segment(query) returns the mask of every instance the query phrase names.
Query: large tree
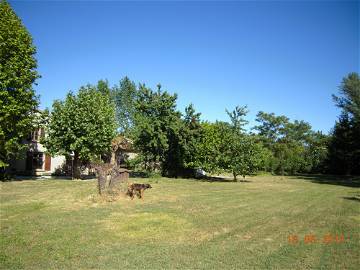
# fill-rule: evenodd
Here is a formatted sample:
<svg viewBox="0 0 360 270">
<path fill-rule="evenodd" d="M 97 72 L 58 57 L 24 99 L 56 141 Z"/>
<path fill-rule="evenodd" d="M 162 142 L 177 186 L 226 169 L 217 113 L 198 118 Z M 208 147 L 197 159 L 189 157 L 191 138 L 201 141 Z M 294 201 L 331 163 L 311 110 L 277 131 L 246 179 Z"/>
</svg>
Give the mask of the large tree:
<svg viewBox="0 0 360 270">
<path fill-rule="evenodd" d="M 79 179 L 79 169 L 80 161 L 88 161 L 95 157 L 108 153 L 111 147 L 111 140 L 115 137 L 116 133 L 115 108 L 108 95 L 105 95 L 94 86 L 88 85 L 80 88 L 77 95 L 69 92 L 64 102 L 58 100 L 54 102 L 48 126 L 48 135 L 44 141 L 45 146 L 52 155 L 59 154 L 68 156 L 73 151 L 75 155 L 74 160 L 75 177 Z"/>
<path fill-rule="evenodd" d="M 171 95 L 166 91 L 162 91 L 160 85 L 158 85 L 158 90 L 154 91 L 141 84 L 135 104 L 134 127 L 134 143 L 137 148 L 142 154 L 144 158 L 146 168 L 150 170 L 161 169 L 162 173 L 166 174 L 169 170 L 173 169 L 173 165 L 168 167 L 171 163 L 167 162 L 170 157 L 174 159 L 174 163 L 178 165 L 178 153 L 174 153 L 171 157 L 169 151 L 177 152 L 179 150 L 177 137 L 179 133 L 181 122 L 180 113 L 176 109 L 177 94 Z"/>
<path fill-rule="evenodd" d="M 264 152 L 261 142 L 256 140 L 256 136 L 247 134 L 244 127 L 248 122 L 245 118 L 248 111 L 246 107 L 237 106 L 233 111 L 226 111 L 230 118 L 230 123 L 221 121 L 216 121 L 215 123 L 203 122 L 202 127 L 200 140 L 199 140 L 195 159 L 201 168 L 210 173 L 218 173 L 222 171 L 230 172 L 233 174 L 234 180 L 237 180 L 237 176 L 240 175 L 244 177 L 253 173 L 262 167 L 267 166 L 263 163 L 267 153 Z"/>
<path fill-rule="evenodd" d="M 0 0 L 0 167 L 6 167 L 10 159 L 16 156 L 20 149 L 25 147 L 20 141 L 31 131 L 34 114 L 38 105 L 38 100 L 32 87 L 33 84 L 39 76 L 36 70 L 37 64 L 35 57 L 36 49 L 33 44 L 31 36 L 10 6 L 6 1 Z"/>
<path fill-rule="evenodd" d="M 332 137 L 329 144 L 329 172 L 340 174 L 360 174 L 360 94 L 360 76 L 356 73 L 351 73 L 343 79 L 340 88 L 340 96 L 332 96 L 337 106 L 342 109 L 341 114 L 332 132 Z"/>
<path fill-rule="evenodd" d="M 351 73 L 346 77 L 344 78 L 340 86 L 340 96 L 333 95 L 333 98 L 336 105 L 337 106 L 342 109 L 342 114 L 347 114 L 349 118 L 358 122 L 360 121 L 360 77 L 358 73 Z"/>
<path fill-rule="evenodd" d="M 182 119 L 177 118 L 174 124 L 173 132 L 168 132 L 169 151 L 168 149 L 164 163 L 164 168 L 167 175 L 176 177 L 180 175 L 185 177 L 194 176 L 194 169 L 202 167 L 199 159 L 200 145 L 200 141 L 203 135 L 202 127 L 200 121 L 200 113 L 196 113 L 193 105 L 191 104 L 185 108 L 185 114 Z"/>
<path fill-rule="evenodd" d="M 184 115 L 182 128 L 180 133 L 181 141 L 182 167 L 187 168 L 200 168 L 201 164 L 197 157 L 200 150 L 200 142 L 203 135 L 203 132 L 200 120 L 201 113 L 197 113 L 194 108 L 193 104 L 191 104 L 185 108 L 185 115 Z"/>
<path fill-rule="evenodd" d="M 267 113 L 260 111 L 257 115 L 256 121 L 260 124 L 254 127 L 258 132 L 259 135 L 267 149 L 271 151 L 273 155 L 267 156 L 271 159 L 269 163 L 270 167 L 270 171 L 282 174 L 289 173 L 291 174 L 299 172 L 308 172 L 313 170 L 313 166 L 318 166 L 322 161 L 319 160 L 315 161 L 308 160 L 309 158 L 324 159 L 325 155 L 322 146 L 318 145 L 319 148 L 315 149 L 314 138 L 314 133 L 311 128 L 310 124 L 303 121 L 296 120 L 292 122 L 285 116 L 277 116 L 273 113 Z M 315 151 L 323 151 L 320 153 L 316 154 Z"/>
<path fill-rule="evenodd" d="M 306 161 L 304 171 L 312 173 L 322 173 L 326 172 L 327 166 L 326 162 L 328 155 L 328 147 L 330 136 L 326 135 L 319 131 L 317 132 L 311 132 L 305 150 L 305 159 Z"/>
</svg>

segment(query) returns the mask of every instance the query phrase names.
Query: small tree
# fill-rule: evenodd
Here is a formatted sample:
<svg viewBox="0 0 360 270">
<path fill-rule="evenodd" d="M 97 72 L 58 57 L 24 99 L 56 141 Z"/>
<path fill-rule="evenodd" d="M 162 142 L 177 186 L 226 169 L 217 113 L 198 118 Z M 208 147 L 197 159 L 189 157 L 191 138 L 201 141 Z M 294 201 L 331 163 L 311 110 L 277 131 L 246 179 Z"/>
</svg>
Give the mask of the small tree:
<svg viewBox="0 0 360 270">
<path fill-rule="evenodd" d="M 222 162 L 221 167 L 226 170 L 232 172 L 235 181 L 237 180 L 237 176 L 242 175 L 245 179 L 245 176 L 255 172 L 260 167 L 261 161 L 261 146 L 249 135 L 245 133 L 244 127 L 248 122 L 245 118 L 248 112 L 247 107 L 236 106 L 236 107 L 232 112 L 226 111 L 230 118 L 232 124 L 225 126 L 222 130 L 222 148 L 221 152 L 222 158 Z"/>
<path fill-rule="evenodd" d="M 248 112 L 247 107 L 236 106 L 236 107 L 232 112 L 226 111 L 231 121 L 230 125 L 225 126 L 222 130 L 222 148 L 221 152 L 222 158 L 222 162 L 221 167 L 227 171 L 231 171 L 236 182 L 237 176 L 242 175 L 244 179 L 246 175 L 256 172 L 261 165 L 261 147 L 250 135 L 246 134 L 244 127 L 248 122 L 245 118 Z"/>
<path fill-rule="evenodd" d="M 249 175 L 256 172 L 260 167 L 262 163 L 262 149 L 261 144 L 257 143 L 250 135 L 244 134 L 231 134 L 230 139 L 227 144 L 227 150 L 224 154 L 224 168 L 231 171 L 236 182 L 237 176 L 240 175 L 245 179 L 246 175 Z"/>
<path fill-rule="evenodd" d="M 51 154 L 60 154 L 68 156 L 73 150 L 74 154 L 74 169 L 75 178 L 80 178 L 79 166 L 81 161 L 88 161 L 93 157 L 108 153 L 111 147 L 111 142 L 116 134 L 116 130 L 115 111 L 114 104 L 110 101 L 108 96 L 103 94 L 90 84 L 84 87 L 81 87 L 77 95 L 75 95 L 70 91 L 64 101 L 54 101 L 53 108 L 48 127 L 48 135 L 44 141 L 44 145 Z"/>
</svg>

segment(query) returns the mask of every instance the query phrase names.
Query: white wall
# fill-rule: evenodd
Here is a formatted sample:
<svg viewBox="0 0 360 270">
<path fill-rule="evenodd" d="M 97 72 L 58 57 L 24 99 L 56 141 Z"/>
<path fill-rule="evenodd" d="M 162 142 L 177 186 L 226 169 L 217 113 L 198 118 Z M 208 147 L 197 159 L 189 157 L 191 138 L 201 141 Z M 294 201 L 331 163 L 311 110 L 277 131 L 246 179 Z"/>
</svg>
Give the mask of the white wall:
<svg viewBox="0 0 360 270">
<path fill-rule="evenodd" d="M 66 161 L 65 156 L 55 156 L 51 158 L 51 173 L 53 173 L 57 170 L 55 169 L 61 168 Z"/>
</svg>

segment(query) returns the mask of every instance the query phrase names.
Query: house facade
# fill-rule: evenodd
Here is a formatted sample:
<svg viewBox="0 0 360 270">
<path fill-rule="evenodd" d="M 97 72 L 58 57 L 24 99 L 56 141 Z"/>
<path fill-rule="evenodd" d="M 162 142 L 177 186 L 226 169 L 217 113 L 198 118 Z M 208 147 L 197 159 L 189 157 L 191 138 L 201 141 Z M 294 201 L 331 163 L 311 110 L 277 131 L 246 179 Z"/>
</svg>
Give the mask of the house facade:
<svg viewBox="0 0 360 270">
<path fill-rule="evenodd" d="M 28 149 L 20 154 L 19 158 L 13 160 L 10 164 L 10 169 L 12 173 L 20 175 L 42 176 L 46 175 L 59 174 L 62 172 L 66 162 L 65 156 L 56 156 L 52 157 L 50 154 L 46 153 L 46 148 L 40 143 L 40 139 L 45 136 L 45 132 L 44 128 L 39 128 L 30 133 L 28 137 L 22 142 L 28 145 Z"/>
<path fill-rule="evenodd" d="M 9 168 L 11 172 L 16 175 L 40 176 L 61 175 L 71 175 L 71 170 L 72 166 L 71 161 L 67 161 L 66 157 L 61 155 L 51 156 L 46 150 L 45 146 L 40 143 L 41 138 L 45 137 L 45 129 L 40 127 L 31 132 L 27 138 L 23 140 L 23 144 L 28 145 L 27 150 L 21 152 L 18 158 L 11 161 Z M 131 140 L 119 135 L 112 141 L 112 150 L 109 157 L 109 160 L 103 159 L 105 161 L 122 167 L 126 165 L 126 160 L 135 158 L 137 154 L 133 149 Z M 89 170 L 85 168 L 81 173 L 88 176 Z"/>
</svg>

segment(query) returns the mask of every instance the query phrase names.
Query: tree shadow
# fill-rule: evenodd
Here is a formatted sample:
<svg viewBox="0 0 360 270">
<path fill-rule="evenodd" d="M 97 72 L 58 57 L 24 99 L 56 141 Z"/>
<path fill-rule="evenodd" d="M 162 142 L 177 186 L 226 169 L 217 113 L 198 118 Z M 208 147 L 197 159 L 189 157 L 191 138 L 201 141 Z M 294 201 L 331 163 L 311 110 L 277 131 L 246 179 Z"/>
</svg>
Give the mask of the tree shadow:
<svg viewBox="0 0 360 270">
<path fill-rule="evenodd" d="M 300 175 L 292 176 L 289 178 L 308 180 L 306 181 L 310 181 L 313 183 L 324 184 L 333 185 L 337 185 L 349 187 L 360 187 L 360 176 L 347 176 L 327 175 L 321 175 L 315 174 L 317 175 L 298 174 Z"/>
<path fill-rule="evenodd" d="M 130 171 L 129 173 L 129 177 L 132 178 L 150 178 L 150 174 L 146 172 L 138 171 Z"/>
<path fill-rule="evenodd" d="M 209 182 L 226 182 L 231 183 L 229 182 L 234 182 L 234 180 L 232 179 L 227 178 L 218 176 L 204 176 L 206 177 L 199 178 L 195 178 L 196 181 Z"/>
<path fill-rule="evenodd" d="M 179 177 L 172 176 L 168 176 L 168 178 L 173 179 L 180 179 L 193 181 L 204 182 L 223 182 L 232 183 L 236 182 L 232 179 L 227 178 L 219 176 L 205 176 L 197 178 L 193 176 L 181 175 L 177 176 Z M 131 171 L 130 173 L 130 177 L 133 178 L 152 178 L 151 173 L 139 171 Z M 252 182 L 253 181 L 245 180 L 238 180 L 237 182 Z"/>
<path fill-rule="evenodd" d="M 15 176 L 11 178 L 7 179 L 1 179 L 0 181 L 3 182 L 17 182 L 28 181 L 47 180 L 63 180 L 65 181 L 72 180 L 72 177 L 70 176 L 53 176 L 55 175 L 49 176 L 26 176 L 18 175 L 20 176 Z"/>
<path fill-rule="evenodd" d="M 237 182 L 244 183 L 252 182 L 254 181 L 246 180 L 238 180 L 240 181 L 235 181 L 233 182 Z"/>
<path fill-rule="evenodd" d="M 252 181 L 245 179 L 244 181 L 243 179 L 235 181 L 233 179 L 217 176 L 205 176 L 201 178 L 184 178 L 182 179 L 187 180 L 201 182 L 205 182 L 214 183 L 218 182 L 229 183 L 248 183 L 252 182 Z"/>
<path fill-rule="evenodd" d="M 359 202 L 360 204 L 360 198 L 358 197 L 353 197 L 355 196 L 351 197 L 343 197 L 343 199 L 354 201 Z"/>
</svg>

